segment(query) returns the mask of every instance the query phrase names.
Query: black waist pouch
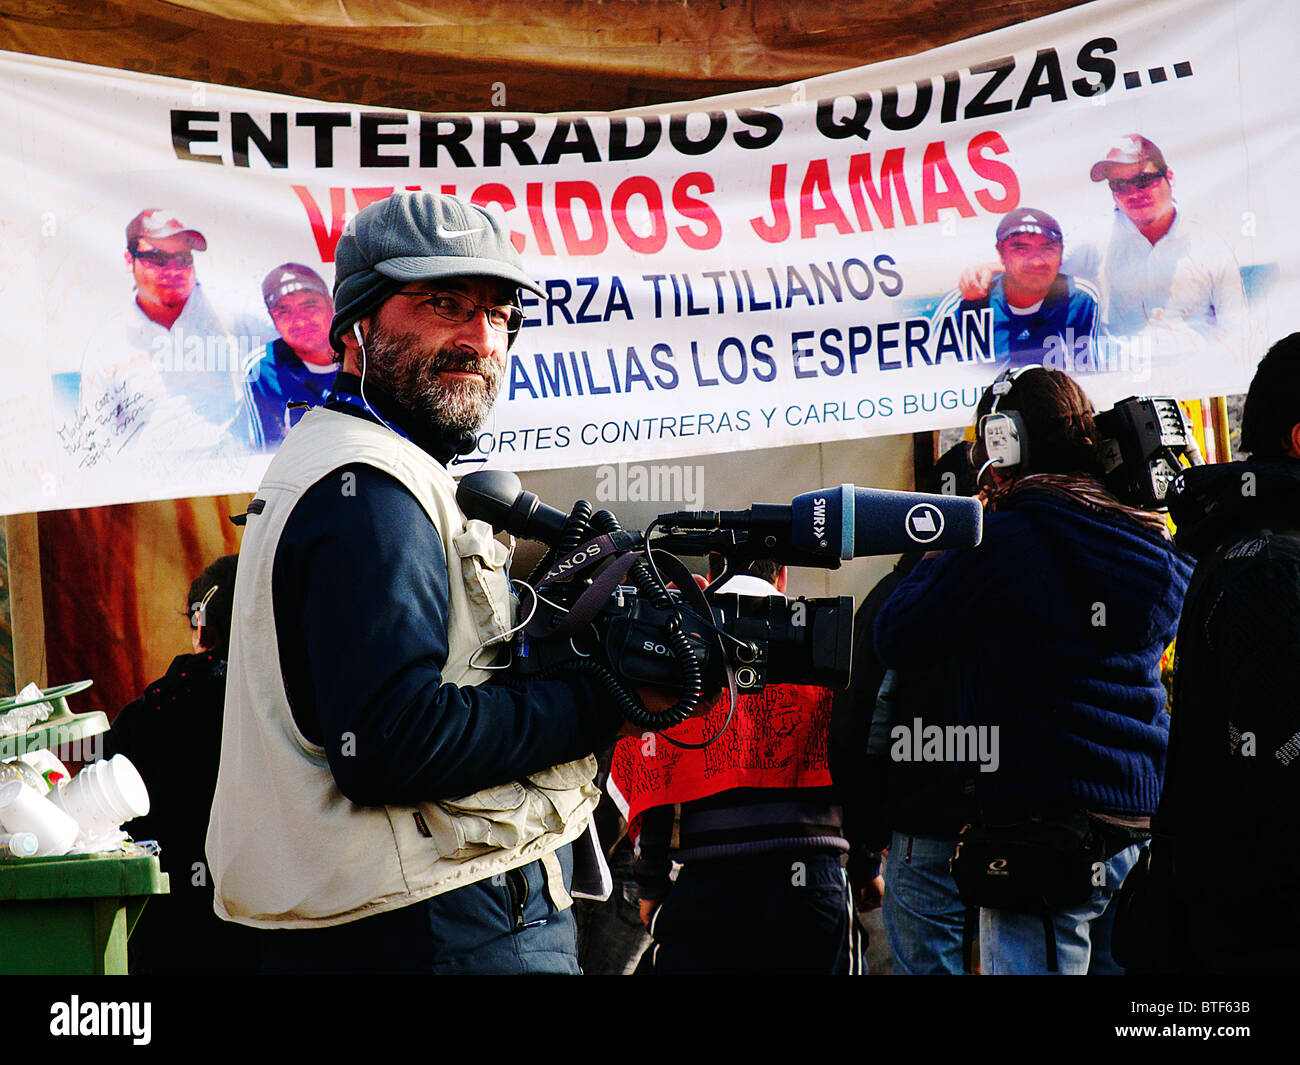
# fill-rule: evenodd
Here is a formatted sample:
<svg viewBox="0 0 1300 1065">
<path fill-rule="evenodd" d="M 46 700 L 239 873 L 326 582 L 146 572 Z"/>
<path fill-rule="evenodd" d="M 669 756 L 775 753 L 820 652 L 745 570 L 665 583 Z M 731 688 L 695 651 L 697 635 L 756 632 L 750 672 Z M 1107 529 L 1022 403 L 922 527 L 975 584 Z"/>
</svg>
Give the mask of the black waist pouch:
<svg viewBox="0 0 1300 1065">
<path fill-rule="evenodd" d="M 980 907 L 1038 915 L 1043 923 L 1048 971 L 1058 972 L 1058 959 L 1051 913 L 1085 902 L 1096 884 L 1096 864 L 1105 858 L 1107 847 L 1102 833 L 1084 811 L 1071 811 L 1062 813 L 1036 814 L 1007 820 L 987 817 L 962 829 L 949 867 L 966 908 L 963 932 L 963 950 L 967 971 L 972 971 L 974 934 Z"/>
<path fill-rule="evenodd" d="M 1086 813 L 1081 811 L 1061 814 L 1031 816 L 1007 821 L 988 820 L 963 827 L 950 868 L 964 903 L 969 907 L 984 907 L 1036 914 L 1082 903 L 1093 893 L 1095 874 L 1094 865 L 1106 856 L 1103 837 Z"/>
</svg>

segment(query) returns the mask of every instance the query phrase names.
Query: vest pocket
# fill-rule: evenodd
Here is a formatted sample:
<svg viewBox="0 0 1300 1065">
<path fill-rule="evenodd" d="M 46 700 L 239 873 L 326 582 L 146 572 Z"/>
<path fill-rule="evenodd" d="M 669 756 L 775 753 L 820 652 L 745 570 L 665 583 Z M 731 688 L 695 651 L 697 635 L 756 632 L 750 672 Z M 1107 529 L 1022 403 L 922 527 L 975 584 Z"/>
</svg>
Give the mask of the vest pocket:
<svg viewBox="0 0 1300 1065">
<path fill-rule="evenodd" d="M 492 538 L 491 527 L 481 521 L 471 520 L 463 531 L 452 538 L 452 547 L 460 562 L 462 582 L 470 605 L 474 627 L 483 638 L 497 635 L 510 629 L 513 612 L 510 596 L 508 578 L 504 571 L 509 552 L 505 545 Z"/>
<path fill-rule="evenodd" d="M 521 783 L 511 782 L 453 801 L 448 800 L 419 804 L 433 845 L 443 858 L 468 859 L 491 851 L 514 849 L 540 833 L 541 826 L 530 808 L 528 791 Z"/>
<path fill-rule="evenodd" d="M 524 778 L 546 801 L 558 822 L 558 826 L 570 824 L 584 806 L 593 809 L 599 798 L 599 791 L 592 782 L 597 770 L 597 762 L 593 756 L 587 757 L 547 769 Z"/>
<path fill-rule="evenodd" d="M 596 760 L 591 755 L 583 758 L 542 770 L 525 778 L 532 784 L 545 789 L 571 789 L 592 783 L 597 770 Z"/>
</svg>

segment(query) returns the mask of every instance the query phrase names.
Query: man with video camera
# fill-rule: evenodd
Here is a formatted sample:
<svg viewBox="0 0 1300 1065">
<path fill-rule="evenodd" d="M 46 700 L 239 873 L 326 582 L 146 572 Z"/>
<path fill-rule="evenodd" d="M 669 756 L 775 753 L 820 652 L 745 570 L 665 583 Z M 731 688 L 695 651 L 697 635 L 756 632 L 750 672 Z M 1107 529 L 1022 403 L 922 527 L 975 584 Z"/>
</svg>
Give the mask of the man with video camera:
<svg viewBox="0 0 1300 1065">
<path fill-rule="evenodd" d="M 287 435 L 249 509 L 236 589 L 221 766 L 206 846 L 221 917 L 277 933 L 264 937 L 263 969 L 274 972 L 578 972 L 570 893 L 575 840 L 582 841 L 597 797 L 593 751 L 613 742 L 623 719 L 586 679 L 534 681 L 522 687 L 484 686 L 507 657 L 502 636 L 515 622 L 504 547 L 484 522 L 466 521 L 446 464 L 468 449 L 496 396 L 521 318 L 518 289 L 542 290 L 525 275 L 506 228 L 489 213 L 452 196 L 402 191 L 357 213 L 338 241 L 331 340 L 343 363 L 325 407 L 312 409 Z"/>
<path fill-rule="evenodd" d="M 1168 736 L 1168 713 L 1158 663 L 1174 632 L 1191 565 L 1174 549 L 1160 515 L 1120 503 L 1104 486 L 1092 405 L 1078 385 L 1062 372 L 1033 367 L 1002 374 L 980 401 L 975 461 L 991 472 L 983 541 L 978 547 L 923 558 L 881 609 L 875 627 L 877 653 L 893 669 L 918 668 L 956 655 L 962 679 L 962 718 L 996 744 L 995 769 L 972 769 L 966 778 L 980 810 L 977 820 L 963 832 L 953 870 L 968 906 L 979 907 L 980 968 L 983 973 L 1117 972 L 1109 954 L 1110 901 L 1135 859 L 1159 796 Z"/>
</svg>

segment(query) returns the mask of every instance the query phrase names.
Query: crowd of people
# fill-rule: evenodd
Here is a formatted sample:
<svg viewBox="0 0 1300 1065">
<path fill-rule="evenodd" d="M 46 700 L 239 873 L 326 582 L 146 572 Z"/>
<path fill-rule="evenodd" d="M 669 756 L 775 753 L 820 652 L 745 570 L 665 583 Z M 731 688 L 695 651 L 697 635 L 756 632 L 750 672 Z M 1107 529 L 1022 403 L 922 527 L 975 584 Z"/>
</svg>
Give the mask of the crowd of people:
<svg viewBox="0 0 1300 1065">
<path fill-rule="evenodd" d="M 650 944 L 638 972 L 862 972 L 860 910 L 880 905 L 898 973 L 1015 973 L 1289 969 L 1297 926 L 1288 904 L 1300 871 L 1283 839 L 1296 810 L 1288 765 L 1300 762 L 1296 653 L 1300 648 L 1300 333 L 1277 343 L 1260 364 L 1246 403 L 1242 442 L 1252 461 L 1185 469 L 1169 491 L 1175 536 L 1164 517 L 1113 494 L 1091 402 L 1069 373 L 1037 366 L 1008 368 L 984 391 L 972 440 L 942 458 L 935 488 L 980 496 L 986 517 L 980 546 L 905 557 L 858 611 L 852 684 L 845 693 L 788 684 L 737 697 L 711 692 L 687 708 L 707 735 L 726 720 L 728 741 L 684 750 L 632 723 L 592 673 L 502 680 L 519 607 L 507 577 L 509 549 L 459 508 L 448 467 L 492 407 L 520 321 L 518 290 L 536 290 L 499 219 L 453 196 L 405 191 L 361 210 L 340 239 L 332 294 L 310 270 L 287 263 L 263 287 L 286 346 L 319 368 L 330 355 L 297 339 L 296 323 L 324 321 L 338 373 L 283 440 L 249 509 L 224 633 L 215 634 L 206 586 L 190 589 L 196 647 L 122 721 L 171 706 L 211 727 L 216 716 L 199 683 L 225 686 L 219 762 L 207 790 L 190 785 L 190 808 L 208 824 L 205 842 L 159 836 L 163 855 L 207 875 L 173 877 L 174 896 L 191 889 L 249 938 L 262 972 L 580 972 L 574 900 L 609 897 L 608 855 L 634 845 L 626 884 Z M 1189 934 L 1207 908 L 1224 908 L 1224 882 L 1192 859 L 1206 839 L 1235 844 L 1229 915 L 1217 937 Z M 758 562 L 720 587 L 744 595 L 783 596 L 785 569 Z M 1031 212 L 1009 226 L 1007 255 L 1034 254 L 1054 223 Z M 628 836 L 595 831 L 602 779 L 624 801 Z M 681 706 L 679 690 L 641 683 L 634 694 L 651 713 Z M 1178 635 L 1171 709 L 1159 664 Z M 150 244 L 196 238 L 165 219 Z M 1112 157 L 1105 175 L 1153 162 Z M 233 559 L 216 583 L 229 595 Z"/>
</svg>

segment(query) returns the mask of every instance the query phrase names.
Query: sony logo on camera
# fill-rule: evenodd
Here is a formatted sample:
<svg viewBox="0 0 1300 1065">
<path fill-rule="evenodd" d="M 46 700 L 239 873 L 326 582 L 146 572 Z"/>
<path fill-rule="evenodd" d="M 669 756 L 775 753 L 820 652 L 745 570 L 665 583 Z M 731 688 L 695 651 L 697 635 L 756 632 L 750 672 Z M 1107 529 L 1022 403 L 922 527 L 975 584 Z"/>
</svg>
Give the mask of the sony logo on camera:
<svg viewBox="0 0 1300 1065">
<path fill-rule="evenodd" d="M 613 552 L 613 544 L 608 536 L 602 536 L 583 545 L 555 564 L 546 574 L 543 580 L 547 582 L 564 579 Z"/>
</svg>

